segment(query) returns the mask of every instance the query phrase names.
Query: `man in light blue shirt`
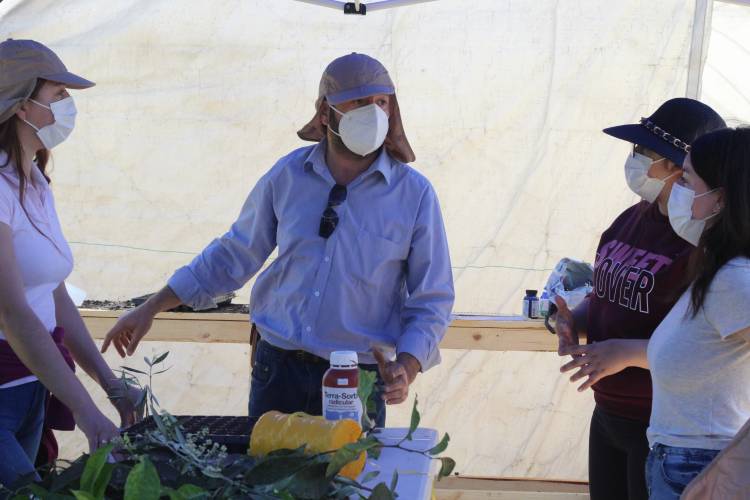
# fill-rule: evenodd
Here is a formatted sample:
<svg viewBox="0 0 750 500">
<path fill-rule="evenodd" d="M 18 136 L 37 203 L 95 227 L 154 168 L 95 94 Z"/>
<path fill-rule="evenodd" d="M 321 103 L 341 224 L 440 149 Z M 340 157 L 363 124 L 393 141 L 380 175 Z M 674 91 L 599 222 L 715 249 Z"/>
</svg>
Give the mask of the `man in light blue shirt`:
<svg viewBox="0 0 750 500">
<path fill-rule="evenodd" d="M 297 134 L 318 144 L 299 149 L 280 159 L 255 185 L 230 231 L 214 241 L 188 265 L 176 271 L 164 289 L 135 310 L 123 316 L 107 335 L 103 350 L 112 342 L 121 355 L 132 354 L 141 338 L 146 334 L 156 313 L 184 303 L 196 309 L 215 307 L 214 297 L 240 288 L 259 271 L 276 248 L 279 255 L 258 278 L 251 294 L 250 315 L 262 338 L 257 346 L 252 376 L 249 412 L 255 418 L 268 410 L 321 414 L 321 384 L 331 351 L 356 351 L 363 368 L 378 371 L 384 384 L 378 402 L 376 422 L 384 426 L 384 405 L 403 402 L 416 375 L 440 362 L 439 344 L 447 328 L 454 299 L 451 268 L 446 235 L 436 194 L 427 179 L 405 164 L 415 159 L 405 135 L 393 84 L 385 68 L 377 60 L 361 54 L 351 54 L 332 61 L 322 77 L 314 119 Z M 392 361 L 375 360 L 376 345 L 392 349 L 396 355 Z"/>
</svg>

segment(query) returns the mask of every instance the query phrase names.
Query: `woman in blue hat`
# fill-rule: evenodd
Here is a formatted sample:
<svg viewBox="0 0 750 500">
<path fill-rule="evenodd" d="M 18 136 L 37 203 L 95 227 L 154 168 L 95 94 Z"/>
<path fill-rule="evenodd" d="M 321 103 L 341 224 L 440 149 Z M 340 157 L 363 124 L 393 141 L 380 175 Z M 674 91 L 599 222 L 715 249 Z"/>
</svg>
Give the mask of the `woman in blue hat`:
<svg viewBox="0 0 750 500">
<path fill-rule="evenodd" d="M 572 313 L 559 298 L 556 331 L 560 341 L 559 355 L 574 355 L 573 361 L 563 366 L 562 371 L 579 368 L 570 381 L 586 379 L 579 389 L 593 388 L 596 404 L 591 421 L 589 445 L 589 475 L 591 498 L 595 500 L 631 500 L 647 498 L 645 464 L 649 449 L 646 435 L 652 404 L 652 387 L 648 369 L 618 365 L 630 348 L 629 340 L 647 341 L 675 303 L 685 285 L 683 278 L 693 246 L 672 229 L 669 218 L 669 199 L 674 184 L 681 178 L 683 163 L 691 142 L 704 133 L 725 127 L 725 123 L 717 113 L 705 104 L 685 97 L 666 101 L 650 116 L 637 123 L 604 129 L 604 133 L 634 144 L 626 159 L 624 169 L 628 186 L 643 199 L 619 215 L 602 235 L 598 246 L 594 270 L 594 292 Z M 586 334 L 589 346 L 578 347 L 578 334 Z"/>
<path fill-rule="evenodd" d="M 695 140 L 684 162 L 682 176 L 674 185 L 668 202 L 670 223 L 675 232 L 692 246 L 683 282 L 689 286 L 666 316 L 648 341 L 630 340 L 620 342 L 620 355 L 604 357 L 590 346 L 570 349 L 574 355 L 593 358 L 593 363 L 606 370 L 632 366 L 650 369 L 653 382 L 653 405 L 647 433 L 650 449 L 646 469 L 647 484 L 651 500 L 678 500 L 684 489 L 729 443 L 750 417 L 750 392 L 746 389 L 750 376 L 750 251 L 750 128 L 716 130 Z M 585 366 L 580 357 L 572 364 Z"/>
</svg>

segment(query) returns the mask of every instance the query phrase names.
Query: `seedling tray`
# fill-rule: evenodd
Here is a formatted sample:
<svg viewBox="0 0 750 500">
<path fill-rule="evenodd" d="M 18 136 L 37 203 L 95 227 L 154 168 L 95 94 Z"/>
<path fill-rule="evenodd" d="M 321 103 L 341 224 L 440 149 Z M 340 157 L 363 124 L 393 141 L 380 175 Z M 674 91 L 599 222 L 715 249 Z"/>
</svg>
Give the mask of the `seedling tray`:
<svg viewBox="0 0 750 500">
<path fill-rule="evenodd" d="M 202 416 L 184 415 L 182 416 L 175 416 L 186 433 L 196 433 L 205 428 L 209 431 L 207 439 L 226 446 L 229 453 L 246 453 L 248 449 L 250 436 L 255 419 L 241 416 Z M 141 434 L 157 428 L 152 415 L 142 421 L 122 431 L 131 435 Z"/>
</svg>

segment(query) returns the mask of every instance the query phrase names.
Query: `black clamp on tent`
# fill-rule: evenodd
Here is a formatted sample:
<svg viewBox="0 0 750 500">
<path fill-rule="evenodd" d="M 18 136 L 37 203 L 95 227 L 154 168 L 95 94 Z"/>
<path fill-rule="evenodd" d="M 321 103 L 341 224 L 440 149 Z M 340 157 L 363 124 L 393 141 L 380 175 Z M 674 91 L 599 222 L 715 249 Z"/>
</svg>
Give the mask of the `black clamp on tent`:
<svg viewBox="0 0 750 500">
<path fill-rule="evenodd" d="M 344 6 L 344 14 L 355 14 L 366 15 L 367 9 L 364 3 L 359 3 L 359 12 L 357 9 L 357 5 L 353 2 L 347 2 Z"/>
</svg>

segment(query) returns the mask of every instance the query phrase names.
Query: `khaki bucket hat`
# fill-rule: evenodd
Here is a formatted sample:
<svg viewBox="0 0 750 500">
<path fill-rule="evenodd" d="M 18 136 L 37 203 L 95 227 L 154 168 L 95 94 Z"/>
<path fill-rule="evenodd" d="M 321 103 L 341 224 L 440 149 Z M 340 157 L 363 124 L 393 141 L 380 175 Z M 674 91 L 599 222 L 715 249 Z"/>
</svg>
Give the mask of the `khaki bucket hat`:
<svg viewBox="0 0 750 500">
<path fill-rule="evenodd" d="M 63 84 L 68 88 L 75 89 L 83 89 L 93 87 L 95 83 L 69 72 L 61 60 L 51 49 L 36 41 L 8 39 L 0 44 L 0 123 L 4 122 L 12 116 L 25 100 L 29 98 L 35 87 L 39 78 Z"/>
<path fill-rule="evenodd" d="M 328 65 L 321 78 L 318 97 L 315 103 L 316 113 L 312 120 L 296 134 L 302 139 L 315 142 L 319 142 L 326 137 L 326 127 L 321 121 L 321 108 L 324 102 L 336 105 L 343 102 L 381 94 L 390 95 L 391 109 L 389 120 L 389 128 L 384 145 L 390 155 L 403 163 L 410 163 L 416 159 L 404 131 L 394 85 L 385 67 L 377 60 L 364 54 L 352 53 L 336 59 Z"/>
</svg>

